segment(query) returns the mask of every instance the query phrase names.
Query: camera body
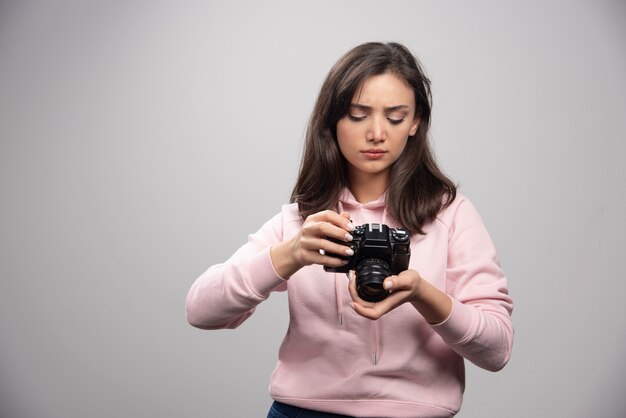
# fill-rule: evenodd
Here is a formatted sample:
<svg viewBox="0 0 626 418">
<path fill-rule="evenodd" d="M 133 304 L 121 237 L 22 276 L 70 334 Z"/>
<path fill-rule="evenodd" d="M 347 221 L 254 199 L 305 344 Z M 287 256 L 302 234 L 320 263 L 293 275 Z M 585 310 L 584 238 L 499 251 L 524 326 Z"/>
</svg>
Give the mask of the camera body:
<svg viewBox="0 0 626 418">
<path fill-rule="evenodd" d="M 370 223 L 357 226 L 352 233 L 353 239 L 348 243 L 331 238 L 328 239 L 341 244 L 346 245 L 354 251 L 354 256 L 345 256 L 328 253 L 326 254 L 347 260 L 348 263 L 340 267 L 323 267 L 326 272 L 348 272 L 355 269 L 356 275 L 356 285 L 359 296 L 366 301 L 375 302 L 385 299 L 389 292 L 383 288 L 383 280 L 392 275 L 396 275 L 408 268 L 410 256 L 410 237 L 408 231 L 402 228 L 389 228 L 386 224 Z"/>
</svg>

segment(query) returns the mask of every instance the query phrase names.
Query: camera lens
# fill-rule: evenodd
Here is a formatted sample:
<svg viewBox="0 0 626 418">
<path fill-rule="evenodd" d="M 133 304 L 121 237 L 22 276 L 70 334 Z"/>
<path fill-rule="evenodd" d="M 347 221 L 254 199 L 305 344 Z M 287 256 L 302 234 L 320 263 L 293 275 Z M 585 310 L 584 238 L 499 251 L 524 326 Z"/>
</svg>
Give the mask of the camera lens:
<svg viewBox="0 0 626 418">
<path fill-rule="evenodd" d="M 388 293 L 383 286 L 383 281 L 391 275 L 390 269 L 388 263 L 383 260 L 375 258 L 369 258 L 359 262 L 356 268 L 356 281 L 357 291 L 360 297 L 365 301 L 374 302 L 380 301 L 386 298 Z"/>
</svg>

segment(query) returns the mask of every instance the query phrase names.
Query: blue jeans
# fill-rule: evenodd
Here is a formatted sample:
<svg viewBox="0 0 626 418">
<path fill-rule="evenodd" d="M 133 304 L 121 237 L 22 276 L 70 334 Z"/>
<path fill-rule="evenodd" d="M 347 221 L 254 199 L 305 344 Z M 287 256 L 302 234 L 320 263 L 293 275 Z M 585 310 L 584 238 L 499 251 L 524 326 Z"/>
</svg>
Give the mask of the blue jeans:
<svg viewBox="0 0 626 418">
<path fill-rule="evenodd" d="M 351 418 L 350 416 L 344 415 L 315 411 L 297 407 L 274 401 L 266 418 Z"/>
</svg>

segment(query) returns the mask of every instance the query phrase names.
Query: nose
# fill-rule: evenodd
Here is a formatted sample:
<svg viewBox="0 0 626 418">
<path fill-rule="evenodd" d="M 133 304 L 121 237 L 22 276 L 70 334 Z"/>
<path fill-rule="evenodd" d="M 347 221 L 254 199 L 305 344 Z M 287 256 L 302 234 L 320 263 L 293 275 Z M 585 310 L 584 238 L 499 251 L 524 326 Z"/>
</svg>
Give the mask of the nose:
<svg viewBox="0 0 626 418">
<path fill-rule="evenodd" d="M 373 117 L 370 119 L 370 123 L 368 127 L 366 138 L 368 141 L 376 143 L 385 141 L 387 135 L 384 120 L 378 117 Z"/>
</svg>

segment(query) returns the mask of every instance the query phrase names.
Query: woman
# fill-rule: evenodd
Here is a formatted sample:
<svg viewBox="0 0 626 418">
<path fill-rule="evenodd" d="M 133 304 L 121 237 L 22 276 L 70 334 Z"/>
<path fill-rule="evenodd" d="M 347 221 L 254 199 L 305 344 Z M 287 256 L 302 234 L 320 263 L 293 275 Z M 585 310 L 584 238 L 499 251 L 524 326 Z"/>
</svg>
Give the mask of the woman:
<svg viewBox="0 0 626 418">
<path fill-rule="evenodd" d="M 334 65 L 323 85 L 308 128 L 301 167 L 290 201 L 226 262 L 209 268 L 193 285 L 187 297 L 187 314 L 190 324 L 205 329 L 236 328 L 274 291 L 288 290 L 290 321 L 271 380 L 270 393 L 275 401 L 267 417 L 345 416 L 378 417 L 452 417 L 460 408 L 464 386 L 464 358 L 487 370 L 500 370 L 507 362 L 511 352 L 513 330 L 510 318 L 512 304 L 494 247 L 474 206 L 437 167 L 427 140 L 430 118 L 430 86 L 417 61 L 406 48 L 398 44 L 366 43 L 352 49 Z M 351 246 L 355 225 L 383 224 L 411 232 L 409 268 L 384 279 L 385 298 L 377 302 L 364 301 L 357 287 L 355 274 L 336 273 L 353 260 L 355 247 Z"/>
</svg>

